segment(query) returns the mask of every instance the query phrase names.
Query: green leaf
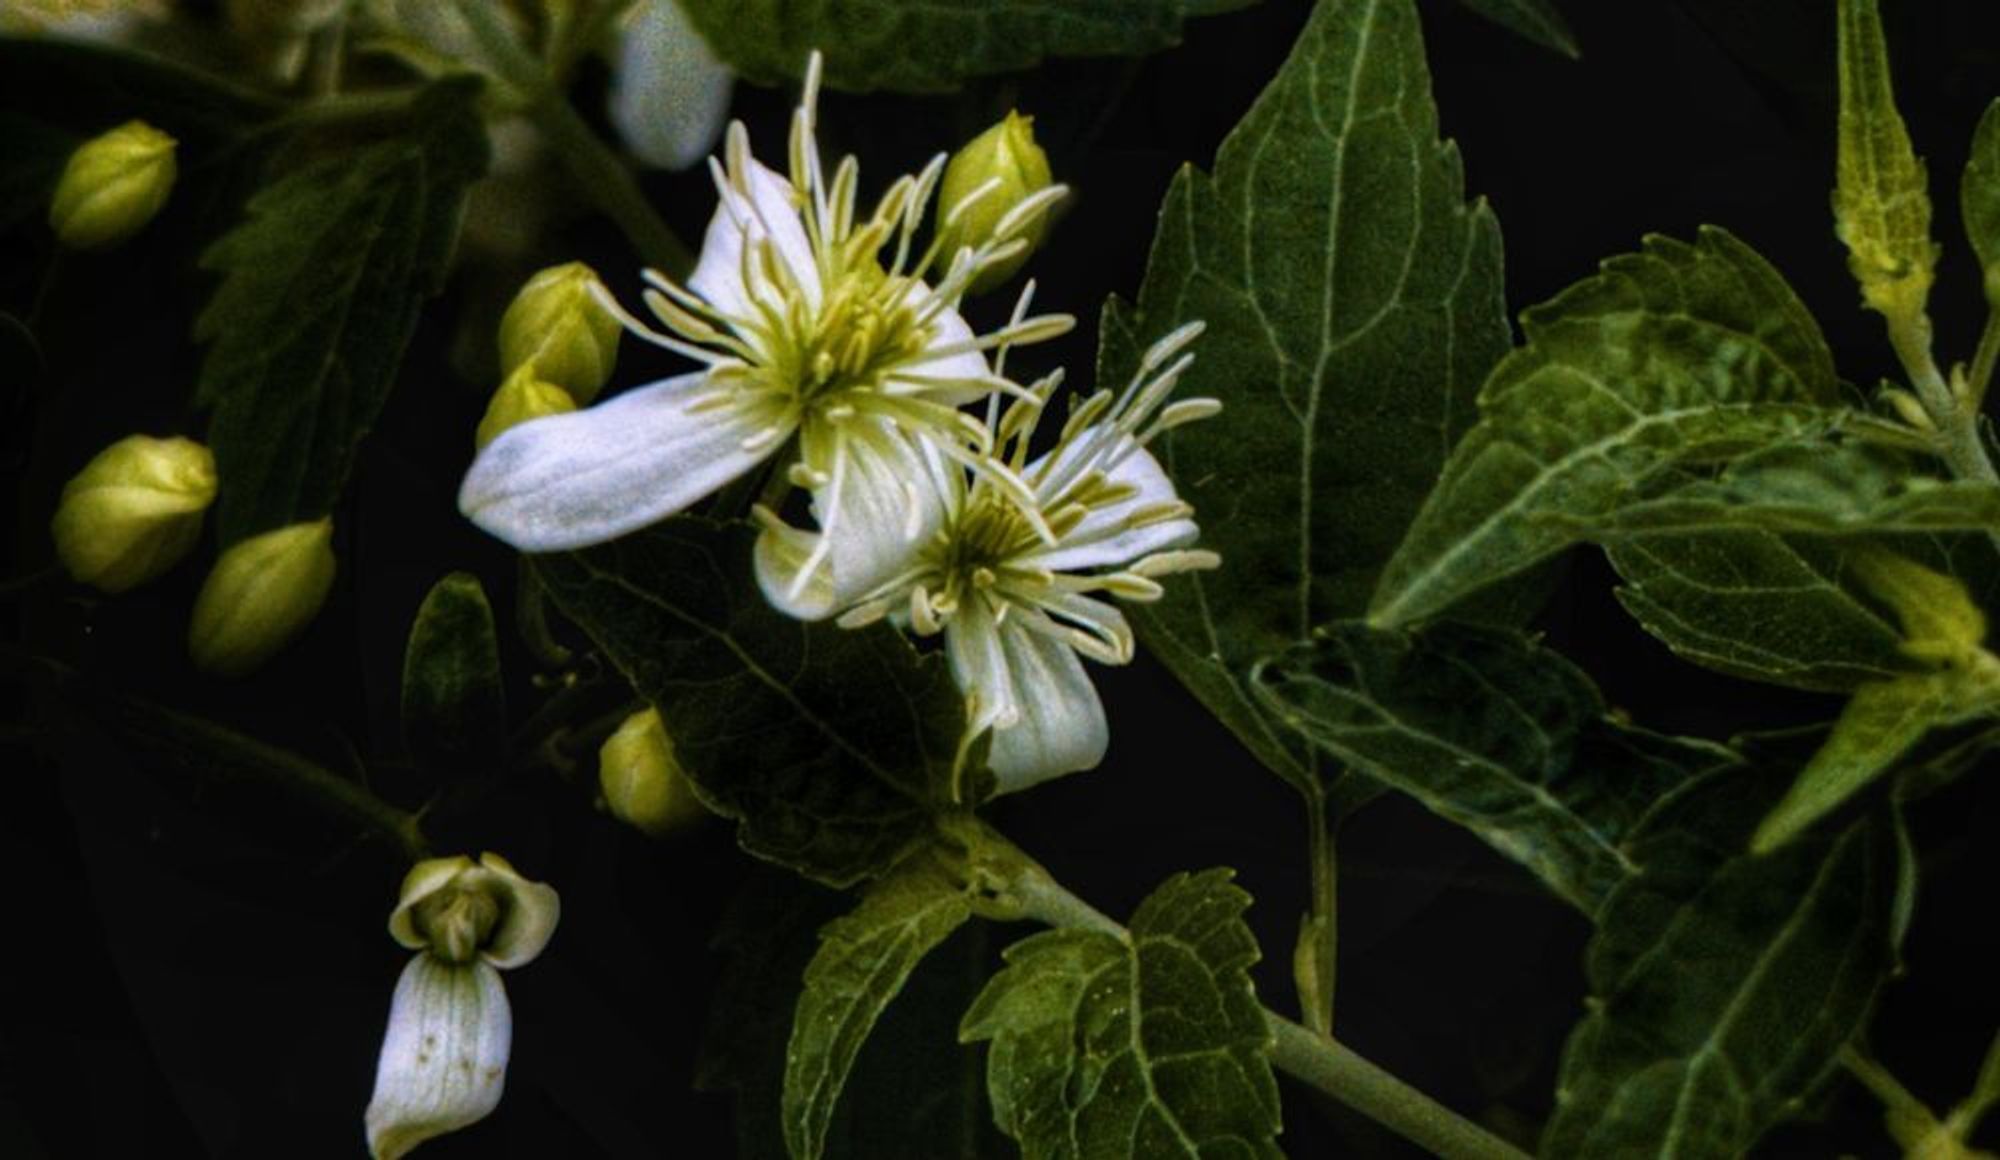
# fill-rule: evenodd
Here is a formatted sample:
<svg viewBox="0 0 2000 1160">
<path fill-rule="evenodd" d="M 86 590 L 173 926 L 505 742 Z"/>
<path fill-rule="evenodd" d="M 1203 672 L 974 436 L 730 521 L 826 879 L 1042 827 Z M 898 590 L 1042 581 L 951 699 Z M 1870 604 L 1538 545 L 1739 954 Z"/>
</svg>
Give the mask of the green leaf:
<svg viewBox="0 0 2000 1160">
<path fill-rule="evenodd" d="M 1605 540 L 1628 536 L 1679 535 L 1746 530 L 1840 536 L 2000 528 L 2000 486 L 1983 481 L 1942 479 L 1919 473 L 1908 454 L 1840 437 L 1839 430 L 1807 433 L 1746 454 L 1713 471 L 1682 467 L 1664 473 L 1617 507 L 1587 520 L 1555 512 L 1548 521 L 1587 539 Z"/>
<path fill-rule="evenodd" d="M 1409 0 L 1330 0 L 1317 6 L 1285 65 L 1218 152 L 1214 175 L 1184 168 L 1166 198 L 1136 309 L 1113 300 L 1105 309 L 1099 380 L 1124 381 L 1144 344 L 1198 318 L 1208 324 L 1181 393 L 1218 397 L 1226 408 L 1217 419 L 1175 430 L 1160 444 L 1182 498 L 1194 505 L 1205 546 L 1222 554 L 1221 569 L 1172 580 L 1165 599 L 1137 616 L 1145 642 L 1265 763 L 1301 786 L 1311 782 L 1309 760 L 1263 717 L 1245 682 L 1253 661 L 1307 636 L 1314 625 L 1359 612 L 1378 571 L 1431 485 L 1453 441 L 1472 419 L 1471 398 L 1478 382 L 1508 347 L 1498 224 L 1483 202 L 1467 206 L 1457 148 L 1440 140 L 1416 13 Z"/>
<path fill-rule="evenodd" d="M 1685 659 L 1723 673 L 1807 690 L 1845 692 L 1865 683 L 1921 670 L 1900 648 L 1901 636 L 1891 618 L 1854 591 L 1841 542 L 1750 531 L 1685 537 L 1653 536 L 1618 541 L 1606 550 L 1624 583 L 1615 594 L 1640 625 Z"/>
<path fill-rule="evenodd" d="M 208 432 L 221 480 L 217 519 L 222 543 L 329 513 L 348 475 L 354 451 L 387 398 L 422 303 L 440 290 L 456 238 L 465 191 L 486 166 L 485 133 L 476 105 L 480 83 L 464 77 L 437 83 L 416 101 L 394 135 L 355 148 L 335 150 L 279 177 L 250 200 L 245 222 L 210 247 L 201 262 L 224 277 L 196 325 L 196 337 L 210 344 L 200 372 L 197 402 L 212 411 Z"/>
<path fill-rule="evenodd" d="M 1577 537 L 1549 517 L 1590 520 L 1615 510 L 1628 488 L 1675 464 L 1726 458 L 1824 423 L 1823 407 L 1836 404 L 1838 384 L 1826 345 L 1811 317 L 1777 272 L 1733 236 L 1710 226 L 1693 246 L 1660 236 L 1647 237 L 1643 252 L 1606 260 L 1599 273 L 1522 315 L 1528 343 L 1497 366 L 1480 392 L 1481 420 L 1454 450 L 1441 479 L 1381 576 L 1369 619 L 1390 627 L 1436 614 L 1472 592 L 1569 546 Z"/>
<path fill-rule="evenodd" d="M 1273 1037 L 1246 970 L 1260 955 L 1242 915 L 1251 901 L 1224 868 L 1172 877 L 1140 905 L 1125 937 L 1084 929 L 1052 929 L 1008 947 L 1006 962 L 964 1016 L 962 1041 L 989 1040 L 988 1086 L 996 1120 L 1030 1158 L 1279 1157 L 1280 1107 L 1268 1057 Z"/>
<path fill-rule="evenodd" d="M 497 773 L 505 757 L 506 711 L 494 617 L 483 588 L 476 576 L 464 572 L 449 574 L 432 587 L 418 611 L 406 644 L 401 691 L 401 722 L 405 743 L 413 758 L 427 769 L 459 778 Z"/>
<path fill-rule="evenodd" d="M 1961 210 L 1966 233 L 1982 267 L 1990 268 L 2000 261 L 2000 99 L 1996 99 L 1982 116 L 1975 131 L 1969 156 L 1961 180 Z"/>
<path fill-rule="evenodd" d="M 1833 199 L 1837 232 L 1850 251 L 1849 265 L 1869 306 L 1888 315 L 1920 315 L 1933 277 L 1937 248 L 1929 236 L 1931 209 L 1924 166 L 1917 156 L 1895 105 L 1888 56 L 1876 0 L 1840 0 L 1838 23 L 1838 65 L 1840 101 L 1836 190 Z"/>
<path fill-rule="evenodd" d="M 1657 800 L 1699 772 L 1741 764 L 1729 750 L 1708 743 L 1667 737 L 1622 725 L 1609 714 L 1591 680 L 1562 657 L 1513 631 L 1442 622 L 1415 633 L 1377 630 L 1351 621 L 1326 627 L 1310 644 L 1296 646 L 1259 666 L 1253 678 L 1257 691 L 1277 717 L 1334 758 L 1411 795 L 1530 870 L 1560 897 L 1590 915 L 1611 891 L 1639 870 L 1623 847 L 1630 831 Z"/>
<path fill-rule="evenodd" d="M 685 517 L 587 551 L 531 558 L 556 604 L 586 631 L 658 712 L 703 803 L 738 822 L 743 848 L 834 886 L 846 886 L 892 867 L 913 843 L 931 834 L 933 813 L 950 799 L 954 760 L 963 727 L 962 699 L 940 656 L 919 659 L 908 643 L 887 625 L 859 632 L 791 620 L 768 607 L 750 571 L 751 536 Z"/>
<path fill-rule="evenodd" d="M 1691 784 L 1654 810 L 1630 840 L 1631 856 L 1645 871 L 1615 890 L 1600 913 L 1586 960 L 1590 1011 L 1568 1040 L 1559 1074 L 1556 1112 L 1543 1137 L 1540 1155 L 1701 1158 L 1744 1155 L 1771 1125 L 1795 1113 L 1835 1066 L 1838 1052 L 1864 1026 L 1874 995 L 1892 965 L 1891 926 L 1898 870 L 1895 840 L 1885 819 L 1875 816 L 1762 857 L 1747 853 L 1748 834 L 1776 796 L 1783 772 L 1732 769 Z"/>
<path fill-rule="evenodd" d="M 1879 599 L 1894 609 L 1904 629 L 1903 652 L 1938 666 L 1935 670 L 1858 687 L 1827 740 L 1801 772 L 1785 798 L 1762 823 L 1752 843 L 1758 853 L 1775 849 L 1893 766 L 1932 729 L 2000 713 L 2000 659 L 1981 647 L 1987 633 L 1986 619 L 1958 579 L 1884 550 L 1857 553 L 1853 562 L 1860 579 Z"/>
<path fill-rule="evenodd" d="M 1485 18 L 1533 42 L 1573 59 L 1579 58 L 1581 53 L 1574 36 L 1561 14 L 1549 0 L 1460 0 L 1466 7 Z"/>
<path fill-rule="evenodd" d="M 968 78 L 1031 68 L 1049 56 L 1141 56 L 1179 43 L 1186 19 L 1242 7 L 1251 0 L 681 0 L 688 15 L 717 54 L 739 74 L 764 84 L 799 77 L 812 50 L 824 52 L 827 84 L 852 91 L 934 92 L 956 88 Z"/>
<path fill-rule="evenodd" d="M 820 947 L 806 971 L 786 1056 L 783 1115 L 788 1150 L 794 1158 L 818 1158 L 823 1154 L 834 1107 L 854 1063 L 881 1013 L 900 991 L 917 963 L 972 915 L 965 883 L 929 851 L 921 851 L 866 890 L 857 909 L 822 928 Z"/>
</svg>

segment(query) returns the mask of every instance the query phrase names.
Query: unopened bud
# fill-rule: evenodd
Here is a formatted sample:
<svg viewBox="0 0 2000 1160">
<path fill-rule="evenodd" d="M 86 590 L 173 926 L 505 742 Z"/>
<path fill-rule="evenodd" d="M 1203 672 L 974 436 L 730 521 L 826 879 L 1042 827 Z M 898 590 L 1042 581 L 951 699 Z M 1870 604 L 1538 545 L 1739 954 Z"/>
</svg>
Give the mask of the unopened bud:
<svg viewBox="0 0 2000 1160">
<path fill-rule="evenodd" d="M 256 669 L 292 639 L 314 618 L 330 591 L 337 565 L 331 546 L 332 523 L 330 518 L 295 524 L 246 539 L 230 547 L 219 558 L 196 599 L 189 634 L 189 650 L 197 668 L 223 676 L 240 676 Z"/>
<path fill-rule="evenodd" d="M 206 446 L 185 438 L 156 438 L 134 434 L 99 452 L 65 487 L 51 524 L 58 557 L 73 578 L 110 594 L 125 591 L 162 574 L 186 555 L 198 537 L 202 514 L 216 494 L 217 480 L 214 458 Z"/>
<path fill-rule="evenodd" d="M 657 711 L 649 709 L 630 715 L 599 749 L 599 783 L 608 810 L 619 819 L 657 838 L 701 816 L 704 808 L 694 796 Z"/>
<path fill-rule="evenodd" d="M 942 261 L 948 265 L 960 249 L 980 246 L 993 239 L 1003 219 L 1023 201 L 1050 186 L 1053 178 L 1046 155 L 1033 138 L 1032 119 L 1012 111 L 1002 120 L 963 146 L 950 160 L 939 187 L 936 224 Z M 1047 228 L 1046 214 L 1036 214 L 1014 228 L 1011 235 L 1025 243 L 1014 256 L 989 264 L 969 285 L 970 292 L 982 293 L 1003 284 L 1024 262 Z"/>
<path fill-rule="evenodd" d="M 534 959 L 546 945 L 559 919 L 560 901 L 553 887 L 525 879 L 500 855 L 484 851 L 476 863 L 464 855 L 422 860 L 405 875 L 398 904 L 389 921 L 390 936 L 408 949 L 426 951 L 448 963 L 465 963 L 476 957 L 502 968 L 518 967 Z"/>
<path fill-rule="evenodd" d="M 72 154 L 62 174 L 51 203 L 49 221 L 62 243 L 77 249 L 101 249 L 120 243 L 143 228 L 163 206 L 176 179 L 175 139 L 144 122 L 136 119 L 84 143 Z"/>
<path fill-rule="evenodd" d="M 502 374 L 507 377 L 532 361 L 540 379 L 564 388 L 578 403 L 589 403 L 613 373 L 622 325 L 590 291 L 600 281 L 592 268 L 578 261 L 542 270 L 529 279 L 510 304 L 501 321 L 499 340 Z"/>
<path fill-rule="evenodd" d="M 482 449 L 507 429 L 529 420 L 576 410 L 576 401 L 565 389 L 540 378 L 537 363 L 529 362 L 515 369 L 492 397 L 476 432 L 476 447 Z"/>
</svg>

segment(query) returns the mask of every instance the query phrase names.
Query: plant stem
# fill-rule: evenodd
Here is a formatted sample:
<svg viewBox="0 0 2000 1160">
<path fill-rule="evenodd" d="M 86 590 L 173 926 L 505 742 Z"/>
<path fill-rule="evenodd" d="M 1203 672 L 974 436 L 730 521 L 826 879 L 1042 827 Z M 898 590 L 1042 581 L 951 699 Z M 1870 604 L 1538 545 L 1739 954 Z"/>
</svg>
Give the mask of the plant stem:
<svg viewBox="0 0 2000 1160">
<path fill-rule="evenodd" d="M 1528 1160 L 1527 1154 L 1440 1104 L 1327 1035 L 1320 1034 L 1266 1009 L 1264 1015 L 1274 1037 L 1273 1066 L 1373 1119 L 1412 1142 L 1447 1160 Z M 1010 883 L 1010 892 L 1025 916 L 1052 926 L 1095 930 L 1130 942 L 1128 930 L 1067 890 L 1040 866 L 1029 861 Z"/>
<path fill-rule="evenodd" d="M 1919 313 L 1890 316 L 1887 321 L 1890 341 L 1911 380 L 1918 397 L 1937 430 L 1937 451 L 1955 478 L 2000 484 L 2000 477 L 1986 451 L 1979 432 L 1978 390 L 1969 390 L 1963 398 L 1946 383 L 1932 355 L 1929 318 Z M 2000 531 L 1988 531 L 1989 539 L 2000 550 Z"/>
<path fill-rule="evenodd" d="M 1953 1108 L 1946 1120 L 1947 1127 L 1961 1140 L 1969 1138 L 1992 1105 L 2000 1100 L 2000 1033 L 1996 1033 L 1985 1057 L 1973 1091 Z"/>
<path fill-rule="evenodd" d="M 1338 942 L 1336 918 L 1337 892 L 1337 861 L 1325 792 L 1316 779 L 1305 796 L 1308 813 L 1308 850 L 1311 881 L 1311 912 L 1308 929 L 1301 934 L 1302 939 L 1317 936 L 1317 945 L 1312 948 L 1312 977 L 1299 979 L 1304 1023 L 1320 1036 L 1331 1036 Z"/>
<path fill-rule="evenodd" d="M 620 158 L 608 148 L 574 110 L 563 93 L 554 85 L 542 63 L 515 40 L 483 0 L 457 0 L 457 9 L 465 19 L 489 65 L 505 84 L 516 90 L 526 102 L 524 112 L 539 129 L 569 171 L 579 192 L 619 227 L 647 264 L 677 278 L 686 276 L 695 263 L 691 251 L 655 213 Z"/>
<path fill-rule="evenodd" d="M 1966 404 L 1975 414 L 1980 410 L 1995 369 L 1996 362 L 2000 362 L 2000 306 L 1990 307 L 1967 379 Z"/>
<path fill-rule="evenodd" d="M 1892 1123 L 1920 1124 L 1935 1123 L 1936 1119 L 1930 1108 L 1906 1089 L 1897 1079 L 1878 1063 L 1850 1044 L 1843 1049 L 1839 1057 L 1840 1064 L 1875 1095 L 1889 1114 Z"/>
</svg>

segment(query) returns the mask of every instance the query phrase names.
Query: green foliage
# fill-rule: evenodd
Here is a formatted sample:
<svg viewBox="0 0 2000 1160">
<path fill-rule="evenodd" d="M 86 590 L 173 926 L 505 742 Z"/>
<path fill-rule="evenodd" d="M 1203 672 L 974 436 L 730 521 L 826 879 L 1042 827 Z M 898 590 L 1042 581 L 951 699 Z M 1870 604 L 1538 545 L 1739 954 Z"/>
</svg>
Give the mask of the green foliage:
<svg viewBox="0 0 2000 1160">
<path fill-rule="evenodd" d="M 1573 33 L 1560 13 L 1549 0 L 1460 0 L 1467 8 L 1529 40 L 1573 59 L 1580 57 L 1581 53 Z"/>
<path fill-rule="evenodd" d="M 246 221 L 207 250 L 202 264 L 223 278 L 196 325 L 196 337 L 209 344 L 198 383 L 197 403 L 211 411 L 208 435 L 222 481 L 216 521 L 225 546 L 251 534 L 329 514 L 347 476 L 356 447 L 388 396 L 422 303 L 441 289 L 458 230 L 465 191 L 486 165 L 485 133 L 477 110 L 478 81 L 461 77 L 436 84 L 418 97 L 390 135 L 353 148 L 332 146 L 309 162 L 281 174 L 249 201 Z"/>
<path fill-rule="evenodd" d="M 686 773 L 709 808 L 740 821 L 739 838 L 746 850 L 838 887 L 881 873 L 932 830 L 933 812 L 949 799 L 955 753 L 963 726 L 962 700 L 939 656 L 920 660 L 905 639 L 885 625 L 860 632 L 790 620 L 765 603 L 750 571 L 750 536 L 743 531 L 683 518 L 595 549 L 534 558 L 537 572 L 562 611 L 584 628 L 661 716 Z"/>
<path fill-rule="evenodd" d="M 1051 56 L 1136 56 L 1178 44 L 1186 19 L 1242 7 L 1254 0 L 807 0 L 803 3 L 786 0 L 685 0 L 683 7 L 717 54 L 739 73 L 762 84 L 799 76 L 812 50 L 824 52 L 826 83 L 842 89 L 929 92 L 956 88 L 969 78 L 1026 69 Z"/>
<path fill-rule="evenodd" d="M 1089 929 L 1058 929 L 1027 937 L 1004 952 L 1008 965 L 993 978 L 965 1016 L 960 1035 L 966 1041 L 989 1040 L 988 1088 L 996 1119 L 1031 1158 L 1278 1156 L 1279 1098 L 1267 1056 L 1273 1038 L 1246 971 L 1259 952 L 1242 916 L 1251 899 L 1230 882 L 1231 872 L 1220 869 L 1172 877 L 1140 905 L 1125 937 Z"/>
<path fill-rule="evenodd" d="M 1642 253 L 1607 260 L 1599 273 L 1522 315 L 1528 343 L 1497 366 L 1480 393 L 1481 420 L 1454 450 L 1432 494 L 1384 571 L 1369 616 L 1384 626 L 1404 624 L 1438 613 L 1470 593 L 1570 545 L 1577 537 L 1550 517 L 1589 521 L 1615 510 L 1633 487 L 1663 468 L 1738 454 L 1821 424 L 1824 408 L 1839 401 L 1831 357 L 1815 324 L 1780 275 L 1736 238 L 1711 226 L 1692 245 L 1650 236 Z"/>
<path fill-rule="evenodd" d="M 1282 721 L 1333 757 L 1403 791 L 1529 869 L 1559 896 L 1589 915 L 1611 891 L 1639 871 L 1625 846 L 1630 832 L 1655 802 L 1698 774 L 1741 764 L 1736 755 L 1717 745 L 1649 733 L 1613 719 L 1591 681 L 1565 659 L 1513 631 L 1442 622 L 1415 633 L 1376 630 L 1348 621 L 1322 629 L 1315 638 L 1260 665 L 1253 678 L 1258 693 Z"/>
<path fill-rule="evenodd" d="M 1807 432 L 1749 452 L 1712 471 L 1705 465 L 1663 471 L 1620 506 L 1591 520 L 1553 512 L 1548 520 L 1596 541 L 1631 536 L 1680 535 L 1743 530 L 1834 535 L 1939 532 L 2000 528 L 2000 486 L 1983 481 L 1942 479 L 1923 473 L 1908 453 L 1843 437 L 1839 430 Z"/>
<path fill-rule="evenodd" d="M 1838 1052 L 1862 1027 L 1877 988 L 1892 964 L 1891 923 L 1897 865 L 1894 837 L 1881 817 L 1864 818 L 1835 833 L 1817 834 L 1764 857 L 1747 853 L 1749 834 L 1782 785 L 1782 772 L 1730 769 L 1692 783 L 1654 809 L 1629 839 L 1630 856 L 1644 871 L 1614 891 L 1600 913 L 1586 963 L 1591 1010 L 1568 1039 L 1558 1081 L 1556 1114 L 1542 1138 L 1542 1155 L 1698 1158 L 1743 1155 L 1772 1124 L 1795 1113 L 1834 1066 Z"/>
<path fill-rule="evenodd" d="M 428 593 L 412 625 L 405 649 L 401 691 L 401 720 L 405 743 L 414 760 L 434 773 L 459 779 L 497 774 L 505 760 L 506 710 L 494 616 L 482 586 L 474 574 L 459 572 L 444 576 Z"/>
<path fill-rule="evenodd" d="M 1937 250 L 1929 235 L 1931 209 L 1924 166 L 1916 156 L 1894 100 L 1888 56 L 1876 0 L 1839 0 L 1838 49 L 1840 100 L 1837 182 L 1833 200 L 1837 230 L 1850 251 L 1849 265 L 1869 305 L 1888 314 L 1913 315 L 1921 312 L 1932 279 Z"/>
<path fill-rule="evenodd" d="M 1987 107 L 1976 128 L 1960 188 L 1962 217 L 1967 235 L 1981 265 L 1990 268 L 2000 261 L 2000 99 Z"/>
<path fill-rule="evenodd" d="M 972 915 L 964 882 L 928 850 L 919 853 L 868 887 L 856 909 L 822 928 L 820 946 L 806 972 L 786 1057 L 783 1115 L 788 1150 L 793 1157 L 821 1157 L 834 1107 L 854 1063 L 881 1013 L 900 991 L 917 963 Z"/>
<path fill-rule="evenodd" d="M 1282 70 L 1219 150 L 1213 177 L 1185 168 L 1168 193 L 1136 308 L 1107 304 L 1098 379 L 1113 384 L 1126 378 L 1145 342 L 1196 318 L 1208 324 L 1182 392 L 1222 399 L 1223 417 L 1172 432 L 1161 452 L 1223 567 L 1170 583 L 1166 598 L 1137 617 L 1146 643 L 1266 764 L 1297 783 L 1310 778 L 1308 761 L 1261 714 L 1245 682 L 1250 664 L 1336 617 L 1356 614 L 1457 436 L 1472 419 L 1471 396 L 1479 380 L 1507 348 L 1498 225 L 1484 204 L 1466 205 L 1457 149 L 1440 141 L 1415 8 L 1409 0 L 1369 3 L 1334 1 L 1318 5 Z"/>
</svg>

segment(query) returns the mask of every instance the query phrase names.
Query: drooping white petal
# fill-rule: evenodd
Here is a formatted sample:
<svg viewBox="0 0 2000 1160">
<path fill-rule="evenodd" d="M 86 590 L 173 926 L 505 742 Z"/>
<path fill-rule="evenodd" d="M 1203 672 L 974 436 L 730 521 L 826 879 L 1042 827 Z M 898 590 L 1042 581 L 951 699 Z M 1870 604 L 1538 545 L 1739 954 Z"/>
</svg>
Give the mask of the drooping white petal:
<svg viewBox="0 0 2000 1160">
<path fill-rule="evenodd" d="M 1052 546 L 1021 557 L 1022 564 L 1058 572 L 1123 565 L 1150 553 L 1191 544 L 1199 536 L 1195 522 L 1184 516 L 1127 526 L 1138 511 L 1178 502 L 1174 487 L 1157 461 L 1128 435 L 1119 435 L 1108 457 L 1118 459 L 1107 480 L 1132 488 L 1132 494 L 1114 503 L 1091 508 L 1087 516 Z M 1093 427 L 1078 433 L 1055 452 L 1030 465 L 1025 475 L 1029 481 L 1074 479 L 1077 457 L 1103 449 L 1101 428 Z M 1038 483 L 1035 488 L 1045 501 L 1056 498 Z"/>
<path fill-rule="evenodd" d="M 701 255 L 686 284 L 725 315 L 744 318 L 753 314 L 752 299 L 781 310 L 786 297 L 764 279 L 755 262 L 749 267 L 750 285 L 746 286 L 743 253 L 747 239 L 768 239 L 812 309 L 817 310 L 822 298 L 819 270 L 803 224 L 798 196 L 787 179 L 744 154 L 742 171 L 749 196 L 725 185 L 704 237 Z"/>
<path fill-rule="evenodd" d="M 364 1116 L 371 1153 L 379 1160 L 395 1160 L 426 1140 L 469 1125 L 489 1114 L 501 1099 L 511 1042 L 511 1012 L 497 970 L 481 961 L 450 965 L 425 952 L 413 958 L 398 980 L 378 1064 L 374 1092 Z"/>
<path fill-rule="evenodd" d="M 964 609 L 946 625 L 947 651 L 956 678 L 976 699 L 972 728 L 992 725 L 989 762 L 998 782 L 998 792 L 1014 792 L 1060 775 L 1095 767 L 1108 749 L 1109 732 L 1102 704 L 1076 652 L 1058 639 L 1005 622 L 998 624 L 982 606 Z"/>
<path fill-rule="evenodd" d="M 714 397 L 701 374 L 688 374 L 633 390 L 584 410 L 537 419 L 507 430 L 479 454 L 459 491 L 460 510 L 482 528 L 526 552 L 568 550 L 605 542 L 677 513 L 762 461 L 787 432 L 770 433 L 775 421 L 769 415 L 724 403 L 689 406 Z M 765 438 L 746 448 L 753 435 Z"/>
<path fill-rule="evenodd" d="M 911 566 L 915 552 L 933 537 L 945 517 L 949 471 L 956 471 L 926 439 L 890 424 L 859 421 L 836 433 L 810 423 L 801 444 L 805 462 L 828 472 L 828 482 L 813 491 L 813 513 L 823 531 L 809 532 L 794 528 L 765 528 L 755 549 L 756 576 L 767 599 L 779 610 L 799 619 L 817 620 L 844 610 Z M 801 570 L 810 567 L 814 572 L 801 582 Z M 831 449 L 836 438 L 844 445 L 837 453 Z M 838 466 L 826 461 L 839 454 Z"/>
<path fill-rule="evenodd" d="M 641 0 L 619 30 L 616 61 L 608 101 L 608 118 L 633 154 L 646 164 L 682 171 L 710 154 L 726 120 L 734 77 L 693 25 L 678 0 Z"/>
</svg>

